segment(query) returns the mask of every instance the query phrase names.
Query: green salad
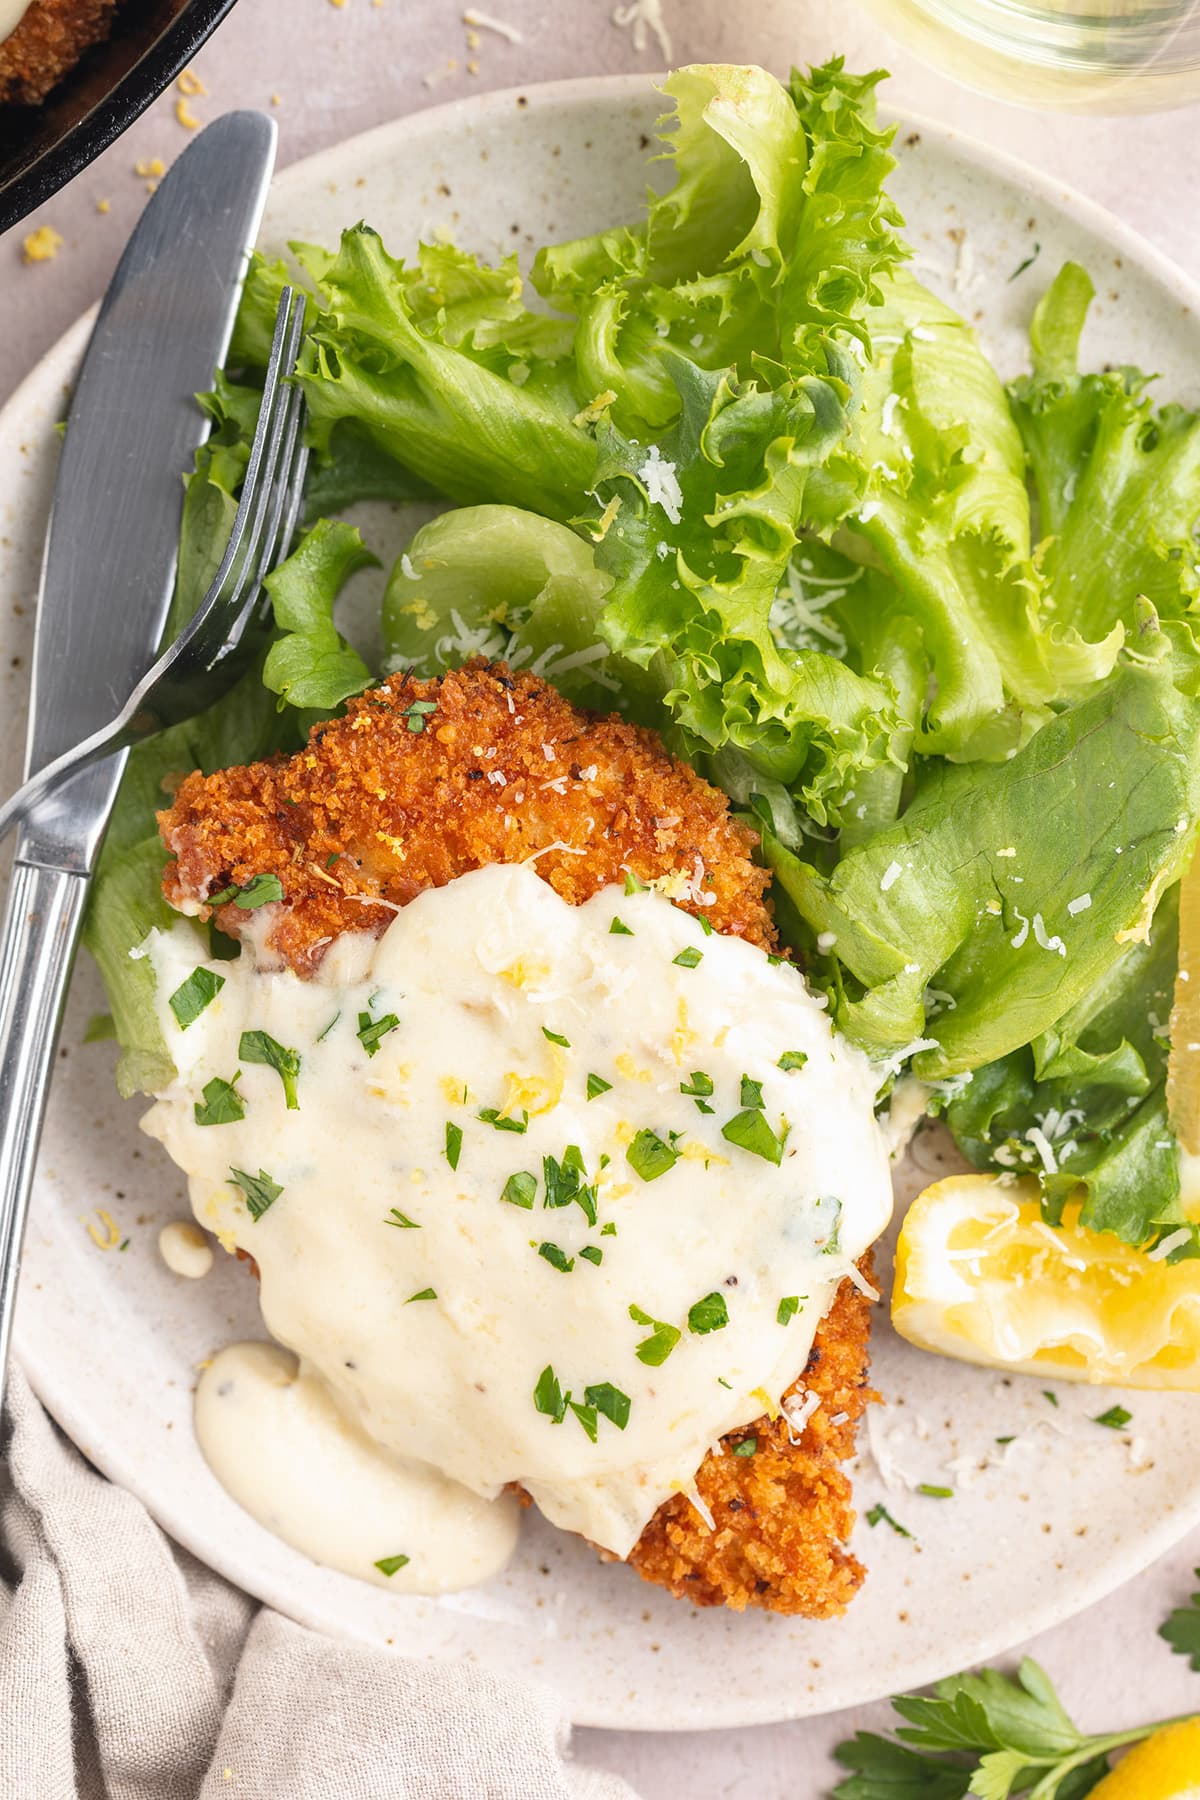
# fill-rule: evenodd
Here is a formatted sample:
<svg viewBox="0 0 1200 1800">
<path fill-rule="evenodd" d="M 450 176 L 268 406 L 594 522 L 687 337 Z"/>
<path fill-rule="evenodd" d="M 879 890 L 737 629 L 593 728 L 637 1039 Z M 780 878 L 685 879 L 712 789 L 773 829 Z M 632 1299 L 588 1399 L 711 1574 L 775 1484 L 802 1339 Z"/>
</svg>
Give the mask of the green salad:
<svg viewBox="0 0 1200 1800">
<path fill-rule="evenodd" d="M 254 263 L 227 368 L 204 401 L 214 425 L 186 490 L 175 623 L 197 605 L 219 560 L 237 506 L 279 292 L 299 275 L 311 298 L 301 374 L 313 447 L 305 535 L 269 583 L 275 618 L 240 683 L 205 715 L 134 750 L 96 884 L 87 937 L 108 984 L 124 1091 L 162 1086 L 172 1069 L 153 1014 L 150 965 L 129 956 L 152 925 L 167 923 L 155 813 L 178 777 L 297 748 L 312 723 L 390 669 L 434 674 L 482 653 L 540 673 L 573 701 L 650 724 L 757 825 L 783 938 L 887 1084 L 911 1073 L 976 1167 L 1038 1174 L 1047 1219 L 1082 1195 L 1082 1223 L 1149 1246 L 1185 1223 L 1165 1089 L 1179 885 L 1200 817 L 1200 654 L 1189 620 L 1199 592 L 1200 420 L 1177 404 L 1156 405 L 1136 368 L 1080 372 L 1078 347 L 1093 289 L 1085 270 L 1068 262 L 1039 297 L 1030 332 L 1030 372 L 1005 387 L 964 320 L 914 278 L 887 180 L 895 162 L 873 112 L 878 75 L 851 76 L 837 60 L 783 84 L 758 68 L 698 65 L 669 76 L 663 138 L 669 178 L 637 221 L 539 250 L 529 274 L 435 243 L 402 262 L 362 223 L 331 248 L 294 244 L 295 265 Z M 339 632 L 334 609 L 343 583 L 374 555 L 339 513 L 359 499 L 440 501 L 389 577 L 382 609 L 383 668 L 370 669 Z"/>
</svg>

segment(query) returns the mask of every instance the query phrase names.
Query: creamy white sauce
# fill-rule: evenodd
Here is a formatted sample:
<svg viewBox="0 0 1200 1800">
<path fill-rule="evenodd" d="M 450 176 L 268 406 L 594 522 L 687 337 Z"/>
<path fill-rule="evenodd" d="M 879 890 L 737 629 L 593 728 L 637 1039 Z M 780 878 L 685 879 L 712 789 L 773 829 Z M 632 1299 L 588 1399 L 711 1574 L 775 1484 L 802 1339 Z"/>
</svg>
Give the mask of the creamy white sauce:
<svg viewBox="0 0 1200 1800">
<path fill-rule="evenodd" d="M 424 1461 L 485 1498 L 519 1480 L 552 1521 L 624 1556 L 665 1497 L 689 1489 L 706 1451 L 729 1430 L 769 1411 L 798 1374 L 837 1283 L 885 1226 L 892 1206 L 886 1144 L 873 1116 L 874 1081 L 864 1057 L 839 1038 L 799 974 L 741 941 L 710 934 L 659 894 L 610 888 L 576 909 L 524 865 L 482 869 L 414 899 L 381 937 L 351 933 L 333 944 L 316 980 L 258 967 L 252 952 L 210 967 L 225 978 L 221 993 L 184 1032 L 166 1002 L 196 964 L 196 937 L 186 925 L 151 938 L 163 1027 L 179 1076 L 144 1121 L 188 1175 L 196 1218 L 258 1261 L 265 1324 L 320 1379 L 343 1415 L 391 1455 Z M 545 1369 L 584 1407 L 586 1388 L 610 1384 L 630 1401 L 625 1429 L 598 1415 L 595 1442 L 572 1411 L 556 1423 L 533 1403 Z M 762 1119 L 785 1144 L 779 1166 L 724 1139 L 721 1128 L 743 1110 L 742 1076 L 761 1085 Z M 578 1203 L 547 1209 L 544 1157 L 562 1160 L 576 1146 L 595 1197 L 595 1224 Z M 242 1031 L 264 1031 L 301 1056 L 295 1111 L 275 1069 L 238 1059 Z M 207 1082 L 237 1073 L 244 1120 L 200 1127 L 193 1109 Z M 626 1154 L 643 1129 L 679 1153 L 664 1174 L 642 1180 Z M 230 1170 L 264 1173 L 282 1190 L 255 1223 Z M 681 1335 L 659 1367 L 635 1354 L 654 1329 L 630 1318 L 631 1304 Z M 689 1328 L 689 1309 L 712 1294 L 723 1300 L 729 1323 L 704 1334 Z M 362 1014 L 399 1020 L 369 1057 L 357 1032 Z M 502 1200 L 507 1181 L 522 1173 L 538 1183 L 531 1209 Z M 698 1070 L 713 1084 L 707 1113 L 680 1089 Z M 575 1261 L 565 1274 L 538 1253 L 545 1241 Z M 478 1114 L 529 1120 L 523 1133 L 495 1128 Z M 455 1171 L 446 1156 L 448 1124 L 463 1133 Z M 780 1301 L 802 1296 L 798 1312 L 780 1325 Z M 785 1051 L 807 1056 L 798 1071 L 777 1066 Z M 588 1101 L 589 1073 L 612 1085 Z"/>
<path fill-rule="evenodd" d="M 209 1273 L 213 1265 L 213 1253 L 206 1234 L 192 1220 L 172 1221 L 161 1229 L 158 1239 L 159 1252 L 167 1268 L 176 1275 L 190 1279 L 201 1279 Z"/>
<path fill-rule="evenodd" d="M 14 33 L 31 4 L 31 0 L 0 0 L 0 43 L 4 42 Z"/>
<path fill-rule="evenodd" d="M 407 1466 L 386 1457 L 337 1407 L 325 1383 L 298 1366 L 296 1358 L 278 1345 L 250 1342 L 222 1349 L 202 1375 L 196 1393 L 195 1422 L 200 1448 L 221 1485 L 262 1525 L 313 1560 L 397 1591 L 436 1593 L 485 1581 L 506 1564 L 517 1539 L 519 1506 L 512 1498 L 491 1504 L 423 1465 Z"/>
</svg>

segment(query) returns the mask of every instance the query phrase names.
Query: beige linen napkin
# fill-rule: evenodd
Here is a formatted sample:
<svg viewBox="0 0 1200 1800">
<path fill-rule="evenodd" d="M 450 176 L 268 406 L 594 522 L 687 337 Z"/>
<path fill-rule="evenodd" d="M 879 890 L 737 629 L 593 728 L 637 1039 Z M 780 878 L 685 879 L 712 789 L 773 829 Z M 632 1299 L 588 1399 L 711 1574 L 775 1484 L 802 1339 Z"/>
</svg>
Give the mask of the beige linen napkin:
<svg viewBox="0 0 1200 1800">
<path fill-rule="evenodd" d="M 636 1800 L 622 1780 L 566 1759 L 568 1731 L 553 1696 L 465 1665 L 414 1661 L 321 1637 L 254 1603 L 169 1541 L 136 1499 L 103 1479 L 52 1425 L 17 1367 L 10 1369 L 5 1466 L 0 1473 L 0 1800 L 381 1800 Z"/>
</svg>

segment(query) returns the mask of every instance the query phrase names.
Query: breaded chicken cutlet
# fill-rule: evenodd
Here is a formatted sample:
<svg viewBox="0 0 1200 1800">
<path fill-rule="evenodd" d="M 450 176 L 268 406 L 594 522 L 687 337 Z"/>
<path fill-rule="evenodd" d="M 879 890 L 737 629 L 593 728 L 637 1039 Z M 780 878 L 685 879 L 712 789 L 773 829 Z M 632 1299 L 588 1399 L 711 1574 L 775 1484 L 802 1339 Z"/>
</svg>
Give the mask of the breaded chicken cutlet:
<svg viewBox="0 0 1200 1800">
<path fill-rule="evenodd" d="M 116 0 L 32 0 L 13 32 L 0 43 L 0 103 L 38 105 L 89 49 L 109 35 L 116 9 Z"/>
<path fill-rule="evenodd" d="M 186 777 L 159 823 L 172 859 L 164 872 L 164 895 L 179 910 L 207 912 L 206 899 L 266 875 L 277 876 L 284 894 L 268 928 L 264 947 L 301 975 L 312 974 L 333 937 L 347 930 L 385 930 L 397 905 L 484 865 L 529 861 L 564 900 L 577 905 L 628 874 L 658 885 L 683 908 L 704 915 L 714 929 L 773 951 L 777 940 L 765 892 L 770 876 L 753 861 L 756 836 L 731 818 L 726 797 L 669 754 L 654 734 L 615 718 L 584 714 L 536 676 L 477 661 L 434 682 L 401 675 L 349 702 L 345 717 L 315 726 L 305 752 L 248 766 Z M 867 1386 L 869 1311 L 863 1295 L 844 1281 L 796 1384 L 822 1400 L 797 1442 L 783 1415 L 732 1432 L 726 1446 L 756 1436 L 754 1457 L 707 1453 L 695 1489 L 712 1517 L 712 1528 L 684 1494 L 662 1504 L 627 1560 L 644 1578 L 700 1605 L 752 1606 L 816 1618 L 841 1613 L 865 1573 L 844 1546 L 854 1520 L 849 1482 L 840 1464 L 853 1452 L 856 1423 L 872 1394 Z M 243 936 L 253 916 L 226 899 L 211 911 L 222 930 Z"/>
</svg>

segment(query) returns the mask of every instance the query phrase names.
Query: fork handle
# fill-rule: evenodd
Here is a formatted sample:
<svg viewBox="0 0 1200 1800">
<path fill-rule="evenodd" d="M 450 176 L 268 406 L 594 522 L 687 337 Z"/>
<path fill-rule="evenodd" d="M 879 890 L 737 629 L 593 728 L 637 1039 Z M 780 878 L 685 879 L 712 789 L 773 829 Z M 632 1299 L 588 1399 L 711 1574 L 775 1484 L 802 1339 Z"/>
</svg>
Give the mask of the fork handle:
<svg viewBox="0 0 1200 1800">
<path fill-rule="evenodd" d="M 11 1335 L 23 1233 L 65 994 L 81 927 L 88 886 L 88 875 L 40 866 L 19 857 L 12 870 L 0 947 L 0 1401 Z"/>
</svg>

